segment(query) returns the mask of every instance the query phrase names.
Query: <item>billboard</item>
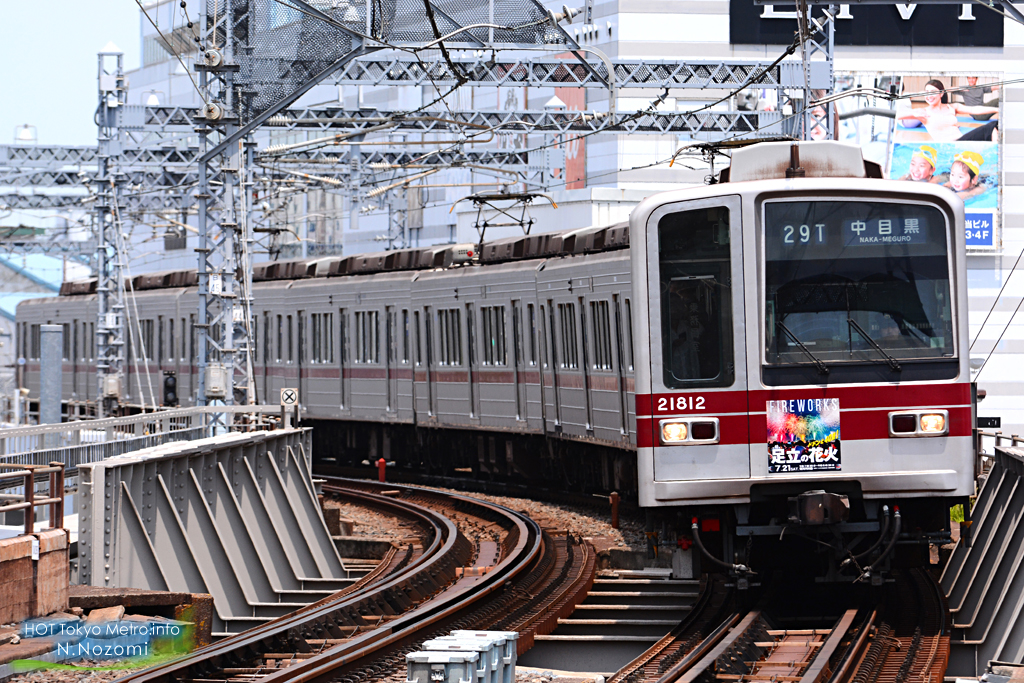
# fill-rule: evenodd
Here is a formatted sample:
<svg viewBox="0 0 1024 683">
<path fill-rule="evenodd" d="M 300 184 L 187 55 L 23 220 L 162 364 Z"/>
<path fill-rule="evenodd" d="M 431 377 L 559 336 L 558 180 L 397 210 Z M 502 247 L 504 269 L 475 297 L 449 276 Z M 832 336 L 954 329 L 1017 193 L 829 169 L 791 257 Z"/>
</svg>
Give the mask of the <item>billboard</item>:
<svg viewBox="0 0 1024 683">
<path fill-rule="evenodd" d="M 967 247 L 973 251 L 999 248 L 1001 197 L 1001 142 L 999 126 L 1000 100 L 999 75 L 969 76 L 942 74 L 912 75 L 853 74 L 842 74 L 837 79 L 837 91 L 867 86 L 909 95 L 890 103 L 880 100 L 866 102 L 864 97 L 848 97 L 837 102 L 840 120 L 838 140 L 860 145 L 868 158 L 881 164 L 888 178 L 941 185 L 955 192 L 965 203 Z M 875 115 L 886 108 L 890 111 L 886 116 Z"/>
<path fill-rule="evenodd" d="M 1000 14 L 979 4 L 939 5 L 917 4 L 861 5 L 840 3 L 835 25 L 835 44 L 841 45 L 892 46 L 1000 47 L 1004 46 L 1004 20 Z M 795 6 L 758 6 L 749 0 L 730 0 L 730 44 L 789 45 L 797 28 Z M 816 6 L 811 12 L 820 17 L 821 8 Z"/>
</svg>

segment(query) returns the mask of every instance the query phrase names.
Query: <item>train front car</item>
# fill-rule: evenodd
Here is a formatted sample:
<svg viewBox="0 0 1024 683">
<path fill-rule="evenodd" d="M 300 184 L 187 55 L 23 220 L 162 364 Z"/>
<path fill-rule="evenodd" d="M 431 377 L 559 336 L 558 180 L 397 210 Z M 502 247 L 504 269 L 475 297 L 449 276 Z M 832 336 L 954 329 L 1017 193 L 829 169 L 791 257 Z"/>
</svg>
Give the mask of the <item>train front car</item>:
<svg viewBox="0 0 1024 683">
<path fill-rule="evenodd" d="M 651 196 L 633 211 L 630 221 L 634 300 L 649 302 L 635 320 L 637 344 L 637 438 L 641 505 L 655 509 L 656 527 L 678 533 L 680 561 L 727 567 L 745 583 L 755 571 L 797 563 L 831 580 L 880 580 L 890 565 L 927 563 L 929 545 L 948 537 L 950 508 L 974 492 L 973 392 L 969 376 L 963 202 L 939 185 L 881 180 L 877 165 L 864 162 L 859 149 L 833 142 L 759 144 L 736 151 L 723 183 Z"/>
</svg>

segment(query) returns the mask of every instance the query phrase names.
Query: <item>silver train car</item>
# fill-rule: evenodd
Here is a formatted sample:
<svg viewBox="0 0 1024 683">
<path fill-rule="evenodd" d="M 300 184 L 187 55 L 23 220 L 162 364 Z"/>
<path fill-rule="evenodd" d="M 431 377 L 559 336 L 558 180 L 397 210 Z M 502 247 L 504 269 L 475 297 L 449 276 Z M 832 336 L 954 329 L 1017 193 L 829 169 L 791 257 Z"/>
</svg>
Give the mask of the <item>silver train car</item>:
<svg viewBox="0 0 1024 683">
<path fill-rule="evenodd" d="M 737 150 L 716 184 L 653 195 L 635 208 L 628 224 L 511 238 L 488 243 L 262 264 L 254 268 L 254 363 L 259 401 L 274 403 L 281 387 L 299 388 L 302 418 L 316 426 L 317 455 L 328 465 L 353 465 L 379 457 L 422 472 L 467 474 L 586 491 L 624 491 L 655 512 L 649 535 L 684 551 L 694 541 L 706 561 L 742 576 L 751 563 L 771 564 L 780 533 L 834 547 L 822 570 L 839 576 L 844 558 L 872 544 L 914 561 L 948 533 L 948 507 L 973 494 L 975 398 L 968 368 L 963 204 L 952 192 L 932 184 L 889 181 L 853 147 L 829 143 L 763 143 Z M 124 384 L 126 404 L 159 403 L 162 372 L 176 372 L 182 405 L 190 405 L 196 389 L 195 272 L 174 272 L 134 278 L 133 335 Z M 18 308 L 17 353 L 24 358 L 22 385 L 38 396 L 39 324 L 65 324 L 65 398 L 73 403 L 95 394 L 94 282 L 67 283 L 60 297 L 24 301 Z"/>
</svg>

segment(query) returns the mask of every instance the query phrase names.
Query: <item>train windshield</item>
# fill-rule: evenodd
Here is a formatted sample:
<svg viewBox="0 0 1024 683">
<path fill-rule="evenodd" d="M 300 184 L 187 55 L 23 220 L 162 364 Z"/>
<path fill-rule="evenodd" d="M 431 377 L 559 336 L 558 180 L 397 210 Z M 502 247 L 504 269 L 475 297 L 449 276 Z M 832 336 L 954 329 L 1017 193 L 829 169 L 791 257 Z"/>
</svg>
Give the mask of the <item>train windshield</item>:
<svg viewBox="0 0 1024 683">
<path fill-rule="evenodd" d="M 947 228 L 943 213 L 933 206 L 872 201 L 786 201 L 765 203 L 766 360 L 768 364 L 821 363 L 852 361 L 888 363 L 894 367 L 903 359 L 947 359 L 953 356 L 954 325 L 952 317 Z"/>
</svg>

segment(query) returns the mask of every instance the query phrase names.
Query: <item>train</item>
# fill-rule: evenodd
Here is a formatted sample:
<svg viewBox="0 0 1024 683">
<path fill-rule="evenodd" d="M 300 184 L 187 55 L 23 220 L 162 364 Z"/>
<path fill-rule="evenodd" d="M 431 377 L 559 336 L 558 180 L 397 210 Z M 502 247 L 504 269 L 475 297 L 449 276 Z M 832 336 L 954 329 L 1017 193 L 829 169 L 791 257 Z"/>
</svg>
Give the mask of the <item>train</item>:
<svg viewBox="0 0 1024 683">
<path fill-rule="evenodd" d="M 880 580 L 891 563 L 926 564 L 930 546 L 949 540 L 949 510 L 975 493 L 977 392 L 969 379 L 964 204 L 954 193 L 936 184 L 887 180 L 859 148 L 835 142 L 782 142 L 737 147 L 730 165 L 708 184 L 653 194 L 632 210 L 629 222 L 467 244 L 261 264 L 253 268 L 253 360 L 258 401 L 276 403 L 281 388 L 297 388 L 303 422 L 314 425 L 317 459 L 331 465 L 354 465 L 380 457 L 402 468 L 590 492 L 621 491 L 648 511 L 652 551 L 670 552 L 692 571 L 713 566 L 747 584 L 760 571 L 809 554 L 816 573 L 837 580 Z M 130 304 L 136 340 L 125 366 L 125 403 L 144 403 L 165 373 L 174 373 L 183 405 L 195 400 L 197 279 L 194 270 L 133 277 Z M 95 395 L 95 281 L 65 283 L 60 296 L 21 302 L 16 333 L 24 387 L 39 393 L 39 324 L 64 324 L 64 396 L 72 401 Z"/>
</svg>

